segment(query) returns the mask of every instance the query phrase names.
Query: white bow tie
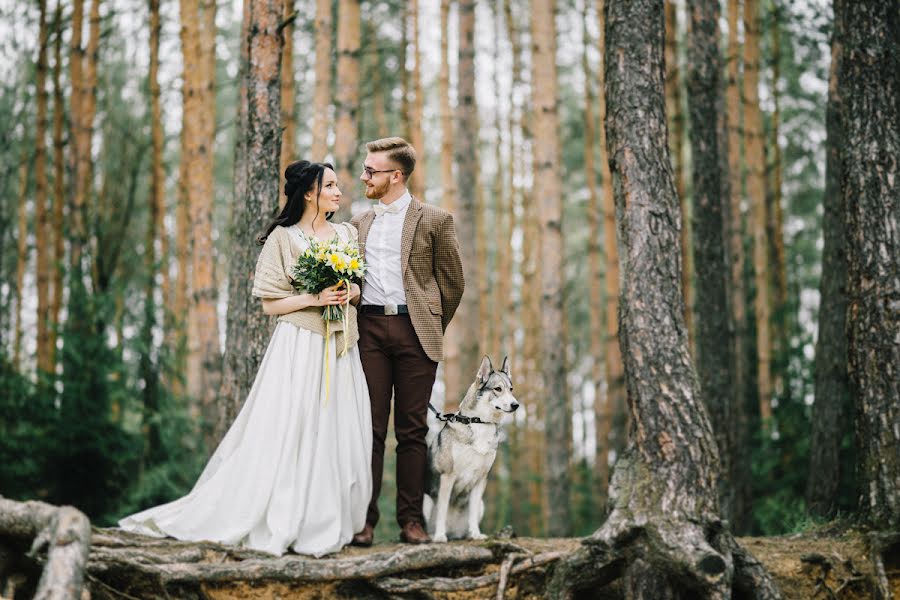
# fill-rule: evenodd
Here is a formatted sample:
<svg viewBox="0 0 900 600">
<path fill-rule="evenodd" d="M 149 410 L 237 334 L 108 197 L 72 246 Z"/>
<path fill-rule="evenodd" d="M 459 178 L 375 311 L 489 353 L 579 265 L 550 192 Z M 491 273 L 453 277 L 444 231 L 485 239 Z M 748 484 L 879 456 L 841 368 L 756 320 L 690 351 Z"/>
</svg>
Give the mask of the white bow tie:
<svg viewBox="0 0 900 600">
<path fill-rule="evenodd" d="M 386 213 L 393 214 L 399 213 L 401 209 L 400 205 L 396 201 L 388 205 L 385 205 L 379 202 L 372 207 L 374 211 L 376 216 L 380 216 Z"/>
</svg>

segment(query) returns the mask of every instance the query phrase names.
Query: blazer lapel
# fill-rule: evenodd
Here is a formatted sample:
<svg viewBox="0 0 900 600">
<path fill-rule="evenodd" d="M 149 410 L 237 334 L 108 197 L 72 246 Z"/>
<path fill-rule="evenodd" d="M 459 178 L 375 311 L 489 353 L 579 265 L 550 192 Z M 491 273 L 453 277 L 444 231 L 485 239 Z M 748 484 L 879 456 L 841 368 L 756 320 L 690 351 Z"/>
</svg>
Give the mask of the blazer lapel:
<svg viewBox="0 0 900 600">
<path fill-rule="evenodd" d="M 422 214 L 422 204 L 414 198 L 411 199 L 404 222 L 401 241 L 401 273 L 405 274 L 407 268 L 415 232 L 418 223 Z"/>
<path fill-rule="evenodd" d="M 375 217 L 374 211 L 369 210 L 361 219 L 358 234 L 358 242 L 360 249 L 361 256 L 365 259 L 365 246 L 368 232 Z"/>
</svg>

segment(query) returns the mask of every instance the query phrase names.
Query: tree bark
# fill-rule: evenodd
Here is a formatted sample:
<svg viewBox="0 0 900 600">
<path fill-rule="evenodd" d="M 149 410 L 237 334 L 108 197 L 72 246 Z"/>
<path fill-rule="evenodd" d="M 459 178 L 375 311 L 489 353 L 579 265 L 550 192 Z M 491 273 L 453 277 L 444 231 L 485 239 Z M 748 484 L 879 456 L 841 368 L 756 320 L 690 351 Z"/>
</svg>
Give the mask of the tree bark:
<svg viewBox="0 0 900 600">
<path fill-rule="evenodd" d="M 541 141 L 533 147 L 533 192 L 536 199 L 540 231 L 540 247 L 541 345 L 543 389 L 550 392 L 546 397 L 546 420 L 545 488 L 548 513 L 547 534 L 558 537 L 567 535 L 571 529 L 569 464 L 571 440 L 571 411 L 568 400 L 565 366 L 566 339 L 562 332 L 564 284 L 565 279 L 562 233 L 563 212 L 557 90 L 555 6 L 551 3 L 533 0 L 531 4 L 532 72 L 533 125 L 535 138 Z"/>
<path fill-rule="evenodd" d="M 598 70 L 598 115 L 599 119 L 598 140 L 601 152 L 600 169 L 602 189 L 603 232 L 605 263 L 605 318 L 606 334 L 604 340 L 606 395 L 605 401 L 609 433 L 607 442 L 608 450 L 613 450 L 617 458 L 625 448 L 627 421 L 627 416 L 624 366 L 619 345 L 619 257 L 615 216 L 615 205 L 612 181 L 608 158 L 609 154 L 606 132 L 607 114 L 605 90 L 606 84 L 606 58 L 605 0 L 598 0 L 597 5 L 599 24 L 598 44 L 600 59 Z M 600 458 L 609 464 L 609 455 Z"/>
<path fill-rule="evenodd" d="M 740 8 L 738 0 L 728 0 L 728 38 L 726 67 L 727 79 L 726 92 L 729 194 L 726 223 L 728 262 L 730 266 L 728 289 L 731 325 L 733 330 L 733 354 L 734 358 L 733 377 L 732 430 L 736 432 L 735 446 L 742 450 L 732 457 L 731 483 L 734 490 L 732 514 L 732 522 L 735 531 L 739 532 L 745 529 L 752 492 L 749 479 L 749 439 L 747 423 L 747 404 L 746 395 L 748 379 L 746 293 L 744 282 L 744 235 L 743 214 L 741 206 L 743 195 L 741 124 L 741 91 L 739 87 L 739 73 L 741 58 L 738 30 Z"/>
<path fill-rule="evenodd" d="M 729 183 L 727 177 L 727 143 L 725 129 L 723 71 L 719 45 L 718 22 L 720 14 L 718 0 L 691 0 L 688 4 L 689 15 L 688 36 L 688 78 L 687 87 L 691 126 L 690 140 L 692 149 L 694 217 L 692 238 L 696 276 L 696 367 L 701 390 L 716 437 L 721 472 L 727 476 L 719 478 L 719 497 L 722 516 L 730 521 L 733 513 L 733 489 L 730 483 L 733 459 L 741 450 L 734 445 L 735 433 L 731 413 L 733 409 L 733 343 L 727 298 L 727 288 L 729 269 L 724 238 L 726 206 L 729 198 Z"/>
<path fill-rule="evenodd" d="M 47 0 L 38 0 L 39 20 L 38 57 L 36 68 L 36 100 L 35 159 L 34 169 L 35 181 L 35 204 L 34 213 L 37 302 L 37 364 L 39 373 L 52 374 L 54 370 L 50 348 L 50 289 L 52 273 L 52 243 L 53 233 L 50 226 L 51 213 L 48 208 L 47 149 L 46 139 L 48 98 L 47 84 L 49 33 Z"/>
<path fill-rule="evenodd" d="M 733 585 L 747 573 L 764 574 L 759 564 L 740 563 L 738 548 L 719 516 L 717 485 L 719 470 L 716 443 L 689 354 L 681 291 L 680 212 L 667 146 L 663 64 L 664 20 L 662 0 L 611 3 L 607 12 L 608 57 L 606 94 L 611 116 L 607 124 L 623 272 L 620 323 L 631 423 L 628 449 L 616 465 L 610 487 L 610 514 L 605 523 L 556 569 L 548 591 L 551 598 L 573 598 L 576 590 L 593 589 L 613 579 L 622 578 L 628 598 L 731 598 Z M 750 598 L 779 598 L 777 591 L 763 578 L 757 589 L 743 592 Z"/>
<path fill-rule="evenodd" d="M 762 120 L 759 99 L 759 9 L 758 0 L 744 0 L 744 27 L 745 37 L 743 57 L 744 68 L 743 91 L 744 113 L 744 137 L 747 174 L 747 194 L 750 207 L 750 227 L 753 239 L 753 253 L 754 279 L 756 291 L 754 304 L 756 325 L 757 389 L 760 416 L 765 424 L 772 418 L 771 337 L 771 323 L 768 245 L 766 232 L 765 165 Z"/>
<path fill-rule="evenodd" d="M 847 350 L 850 391 L 856 405 L 857 475 L 859 486 L 859 509 L 872 527 L 900 529 L 900 435 L 900 345 L 896 342 L 900 329 L 900 238 L 898 234 L 900 206 L 900 77 L 900 14 L 893 5 L 873 0 L 842 3 L 834 19 L 839 22 L 845 52 L 841 59 L 837 82 L 841 103 L 841 124 L 844 134 L 840 159 L 842 196 L 846 221 L 848 280 Z"/>
<path fill-rule="evenodd" d="M 214 444 L 214 428 L 217 421 L 217 393 L 221 379 L 222 360 L 219 343 L 217 306 L 218 292 L 216 281 L 212 213 L 214 198 L 215 84 L 215 0 L 182 1 L 182 10 L 194 11 L 188 18 L 194 25 L 182 24 L 182 37 L 185 41 L 185 30 L 192 26 L 197 38 L 182 42 L 193 45 L 194 70 L 185 62 L 184 83 L 185 107 L 184 111 L 185 149 L 182 160 L 187 161 L 186 187 L 191 236 L 190 253 L 191 293 L 188 312 L 187 392 L 198 407 L 203 420 L 204 440 L 209 451 Z"/>
<path fill-rule="evenodd" d="M 54 184 L 52 225 L 53 237 L 52 294 L 50 303 L 49 354 L 49 364 L 56 366 L 56 343 L 63 297 L 63 280 L 65 255 L 63 234 L 65 194 L 65 173 L 63 130 L 65 117 L 63 90 L 61 82 L 63 25 L 62 20 L 62 0 L 58 0 L 54 17 L 54 62 L 53 75 L 54 97 L 53 141 L 54 147 Z"/>
<path fill-rule="evenodd" d="M 788 286 L 783 224 L 783 164 L 781 148 L 779 143 L 781 114 L 780 107 L 780 71 L 781 49 L 780 37 L 781 25 L 781 11 L 778 0 L 772 0 L 771 21 L 771 50 L 772 72 L 771 91 L 773 103 L 773 110 L 770 120 L 770 138 L 769 149 L 771 153 L 771 159 L 768 171 L 770 189 L 766 196 L 769 203 L 767 207 L 767 236 L 770 246 L 770 260 L 774 268 L 772 279 L 772 295 L 771 299 L 774 329 L 772 339 L 772 358 L 777 361 L 773 375 L 774 393 L 780 395 L 786 392 L 784 382 L 787 371 L 787 357 L 792 319 L 788 313 Z"/>
<path fill-rule="evenodd" d="M 440 43 L 441 60 L 438 81 L 438 87 L 440 107 L 441 139 L 441 176 L 442 196 L 441 201 L 443 208 L 451 212 L 455 211 L 456 193 L 455 180 L 453 176 L 453 165 L 454 149 L 452 112 L 450 106 L 450 75 L 448 42 L 449 32 L 449 18 L 450 0 L 441 0 L 440 7 L 440 20 L 441 24 Z"/>
<path fill-rule="evenodd" d="M 807 508 L 812 514 L 826 518 L 834 513 L 841 476 L 840 451 L 845 419 L 849 414 L 849 397 L 847 366 L 847 340 L 845 332 L 847 312 L 847 269 L 845 211 L 840 185 L 843 130 L 841 119 L 842 99 L 837 83 L 837 76 L 844 53 L 843 36 L 840 32 L 843 22 L 836 18 L 831 43 L 831 61 L 826 119 L 826 175 L 824 195 L 822 273 L 820 284 L 820 299 L 814 373 L 815 399 L 812 409 L 810 444 L 810 465 L 806 491 Z M 835 15 L 840 14 L 843 0 L 834 0 Z"/>
<path fill-rule="evenodd" d="M 673 169 L 675 176 L 675 183 L 681 207 L 682 227 L 680 234 L 683 270 L 682 275 L 682 285 L 685 302 L 685 318 L 692 356 L 696 354 L 696 345 L 694 319 L 695 300 L 693 256 L 691 242 L 690 199 L 687 195 L 686 179 L 685 140 L 685 116 L 682 109 L 682 79 L 678 56 L 678 10 L 675 0 L 665 0 L 665 22 L 666 32 L 665 55 L 666 79 L 666 112 L 671 133 L 670 138 L 670 147 L 673 158 Z"/>
<path fill-rule="evenodd" d="M 317 0 L 316 5 L 315 30 L 315 78 L 313 104 L 311 161 L 324 161 L 327 150 L 327 142 L 328 126 L 330 121 L 329 110 L 331 91 L 332 45 L 332 31 L 333 25 L 331 5 L 331 0 Z"/>
<path fill-rule="evenodd" d="M 454 319 L 449 327 L 447 345 L 450 349 L 444 369 L 446 387 L 445 411 L 455 410 L 475 375 L 479 359 L 480 332 L 479 313 L 479 292 L 483 275 L 479 270 L 478 247 L 482 242 L 477 239 L 479 194 L 480 168 L 478 107 L 475 94 L 475 0 L 460 0 L 457 5 L 459 14 L 458 73 L 458 96 L 454 141 L 455 161 L 457 166 L 456 185 L 457 196 L 454 205 L 454 215 L 460 247 L 460 253 L 466 280 L 473 283 L 464 294 Z"/>
<path fill-rule="evenodd" d="M 22 144 L 23 148 L 18 170 L 17 243 L 17 250 L 15 292 L 15 315 L 13 357 L 13 365 L 17 371 L 22 372 L 22 349 L 24 336 L 23 319 L 24 282 L 28 259 L 27 227 L 28 223 L 27 202 L 29 163 L 28 165 L 27 143 L 23 140 Z"/>
<path fill-rule="evenodd" d="M 280 104 L 282 136 L 280 154 L 279 177 L 279 207 L 283 208 L 287 199 L 283 192 L 285 183 L 284 172 L 288 164 L 298 159 L 296 146 L 297 126 L 295 99 L 294 37 L 296 13 L 295 8 L 295 0 L 284 0 L 284 4 L 282 37 L 284 42 L 282 53 L 280 82 L 281 94 Z"/>
<path fill-rule="evenodd" d="M 358 155 L 358 133 L 357 115 L 359 100 L 359 58 L 361 38 L 360 0 L 339 0 L 339 6 L 337 32 L 337 89 L 336 93 L 334 161 L 339 187 L 347 191 L 351 190 L 355 184 L 355 161 Z M 336 221 L 350 220 L 353 194 L 347 193 L 338 212 L 334 217 Z"/>
<path fill-rule="evenodd" d="M 46 548 L 46 559 L 34 598 L 41 600 L 66 600 L 82 598 L 84 585 L 84 573 L 91 545 L 91 530 L 90 523 L 86 516 L 74 508 L 69 506 L 57 507 L 40 502 L 16 502 L 0 497 L 0 536 L 33 541 L 31 553 L 35 553 Z"/>
<path fill-rule="evenodd" d="M 611 426 L 611 408 L 608 396 L 601 402 L 604 379 L 603 349 L 604 345 L 602 248 L 601 244 L 602 210 L 598 189 L 595 159 L 596 131 L 595 106 L 596 98 L 593 88 L 594 75 L 589 61 L 589 49 L 592 42 L 588 31 L 589 3 L 585 2 L 582 14 L 583 28 L 582 68 L 584 73 L 584 169 L 588 192 L 588 241 L 590 320 L 590 348 L 592 360 L 591 375 L 594 391 L 594 411 L 596 438 L 596 448 L 594 460 L 594 485 L 595 503 L 601 507 L 605 504 L 609 473 L 608 459 L 609 453 L 609 438 Z"/>
<path fill-rule="evenodd" d="M 236 197 L 231 225 L 233 250 L 229 275 L 228 340 L 217 433 L 217 439 L 224 435 L 247 396 L 267 346 L 271 332 L 270 319 L 264 315 L 258 301 L 251 294 L 254 269 L 259 252 L 256 237 L 261 234 L 277 208 L 279 194 L 277 173 L 279 168 L 281 97 L 279 78 L 283 41 L 280 30 L 284 0 L 249 0 L 250 15 L 244 43 L 248 51 L 248 63 L 244 71 L 248 100 L 248 111 L 246 117 L 246 148 L 245 171 L 236 173 L 236 180 L 245 180 L 243 197 Z"/>
<path fill-rule="evenodd" d="M 409 12 L 409 18 L 411 22 L 412 52 L 414 59 L 414 66 L 411 75 L 412 100 L 409 126 L 410 142 L 417 152 L 417 166 L 412 175 L 409 184 L 412 195 L 421 201 L 425 203 L 426 167 L 426 151 L 423 127 L 424 109 L 424 101 L 422 85 L 422 64 L 424 55 L 420 47 L 420 15 L 419 0 L 410 0 L 408 4 Z"/>
</svg>

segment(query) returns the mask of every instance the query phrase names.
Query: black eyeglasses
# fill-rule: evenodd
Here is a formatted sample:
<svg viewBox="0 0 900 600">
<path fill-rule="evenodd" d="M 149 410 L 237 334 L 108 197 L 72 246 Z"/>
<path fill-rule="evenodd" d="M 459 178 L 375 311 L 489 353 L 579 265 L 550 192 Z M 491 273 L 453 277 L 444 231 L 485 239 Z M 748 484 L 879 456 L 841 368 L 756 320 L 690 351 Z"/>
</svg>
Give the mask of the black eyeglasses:
<svg viewBox="0 0 900 600">
<path fill-rule="evenodd" d="M 400 169 L 375 170 L 367 166 L 363 167 L 364 174 L 366 179 L 371 179 L 374 174 L 386 172 L 392 172 Z"/>
</svg>

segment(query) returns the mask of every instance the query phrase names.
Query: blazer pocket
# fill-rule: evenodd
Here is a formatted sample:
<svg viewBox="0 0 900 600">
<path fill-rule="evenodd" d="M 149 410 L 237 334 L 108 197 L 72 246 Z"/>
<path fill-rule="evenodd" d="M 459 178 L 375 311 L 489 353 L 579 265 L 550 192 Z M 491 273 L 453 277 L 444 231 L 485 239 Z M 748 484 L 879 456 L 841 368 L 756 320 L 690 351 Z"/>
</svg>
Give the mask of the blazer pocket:
<svg viewBox="0 0 900 600">
<path fill-rule="evenodd" d="M 436 304 L 432 302 L 429 302 L 429 308 L 430 312 L 434 315 L 443 315 L 442 305 L 439 303 Z"/>
</svg>

